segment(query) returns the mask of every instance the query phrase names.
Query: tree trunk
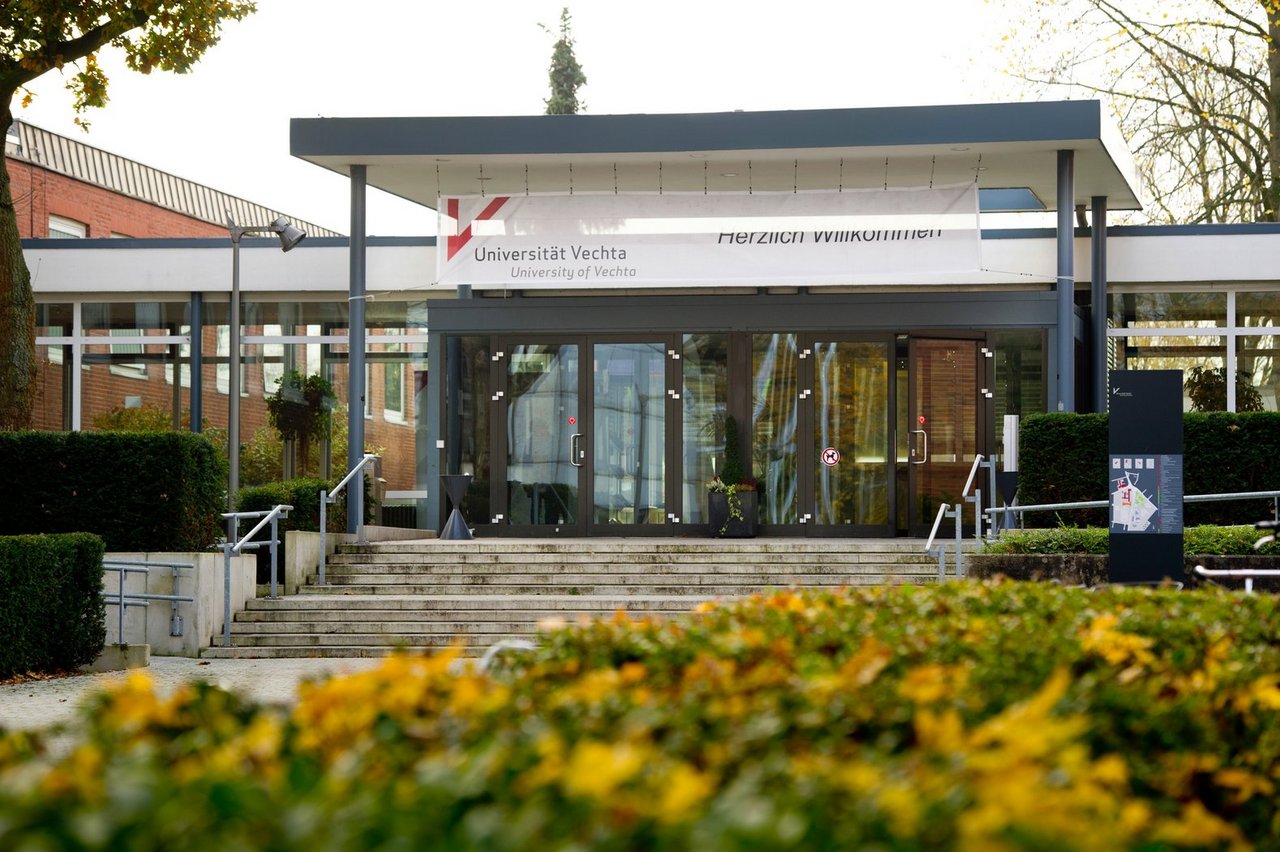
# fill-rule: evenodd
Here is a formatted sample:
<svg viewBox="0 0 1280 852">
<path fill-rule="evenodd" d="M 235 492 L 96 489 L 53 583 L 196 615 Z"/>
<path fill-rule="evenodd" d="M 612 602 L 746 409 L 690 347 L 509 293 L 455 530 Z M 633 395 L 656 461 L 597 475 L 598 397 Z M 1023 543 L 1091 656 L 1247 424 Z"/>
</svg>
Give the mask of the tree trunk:
<svg viewBox="0 0 1280 852">
<path fill-rule="evenodd" d="M 0 151 L 0 430 L 11 431 L 30 427 L 35 393 L 35 304 L 30 282 L 30 275 L 23 256 L 6 159 Z M 0 132 L 6 131 L 12 120 L 9 97 L 0 92 Z"/>
<path fill-rule="evenodd" d="M 1269 84 L 1267 94 L 1268 137 L 1267 141 L 1268 173 L 1263 183 L 1264 203 L 1263 220 L 1273 222 L 1280 221 L 1280 51 L 1277 47 L 1280 36 L 1280 8 L 1271 2 L 1263 2 L 1263 7 L 1267 17 L 1268 44 L 1267 67 Z"/>
</svg>

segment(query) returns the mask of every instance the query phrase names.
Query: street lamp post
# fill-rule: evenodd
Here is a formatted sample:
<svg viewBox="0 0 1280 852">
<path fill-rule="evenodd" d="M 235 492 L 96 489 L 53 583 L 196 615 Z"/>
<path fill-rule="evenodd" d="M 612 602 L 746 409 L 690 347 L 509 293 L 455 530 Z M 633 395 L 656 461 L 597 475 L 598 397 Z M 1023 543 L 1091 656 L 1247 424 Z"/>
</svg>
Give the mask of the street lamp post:
<svg viewBox="0 0 1280 852">
<path fill-rule="evenodd" d="M 241 331 L 239 277 L 239 252 L 241 238 L 246 234 L 274 233 L 279 237 L 282 252 L 287 252 L 300 243 L 306 236 L 305 232 L 291 224 L 288 219 L 282 216 L 265 226 L 238 226 L 227 209 L 227 224 L 233 248 L 232 283 L 229 323 L 229 380 L 228 455 L 229 469 L 227 502 L 229 511 L 234 511 L 234 499 L 239 486 L 240 444 L 240 393 Z"/>
</svg>

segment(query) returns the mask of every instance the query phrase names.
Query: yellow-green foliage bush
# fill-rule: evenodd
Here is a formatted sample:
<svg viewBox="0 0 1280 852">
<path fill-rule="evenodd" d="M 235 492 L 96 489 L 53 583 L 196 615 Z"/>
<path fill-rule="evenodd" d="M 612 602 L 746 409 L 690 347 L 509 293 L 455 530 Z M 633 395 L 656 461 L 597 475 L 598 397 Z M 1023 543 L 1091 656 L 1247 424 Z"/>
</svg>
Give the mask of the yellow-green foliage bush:
<svg viewBox="0 0 1280 852">
<path fill-rule="evenodd" d="M 293 710 L 247 707 L 225 692 L 201 684 L 158 699 L 142 674 L 90 704 L 56 754 L 25 734 L 0 739 L 0 848 L 287 849 L 1125 849 L 1276 847 L 1280 834 L 1275 805 L 1280 759 L 1280 617 L 1273 597 L 1124 589 L 1089 591 L 1043 584 L 957 584 L 773 596 L 718 607 L 672 622 L 614 620 L 554 629 L 535 653 L 512 657 L 492 675 L 450 673 L 450 656 L 393 658 L 378 670 L 304 686 Z"/>
</svg>

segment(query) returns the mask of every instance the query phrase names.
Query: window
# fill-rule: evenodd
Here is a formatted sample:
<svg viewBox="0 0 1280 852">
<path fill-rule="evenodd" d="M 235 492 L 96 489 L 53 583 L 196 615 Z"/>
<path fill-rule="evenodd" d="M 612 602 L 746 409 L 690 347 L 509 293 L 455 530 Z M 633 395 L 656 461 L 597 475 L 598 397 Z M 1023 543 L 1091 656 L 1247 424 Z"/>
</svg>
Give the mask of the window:
<svg viewBox="0 0 1280 852">
<path fill-rule="evenodd" d="M 143 354 L 144 350 L 143 344 L 138 342 L 111 344 L 110 349 L 111 359 L 110 370 L 111 374 L 145 380 L 147 376 L 146 364 L 141 361 L 130 363 L 124 361 L 120 356 L 137 355 Z M 135 337 L 140 333 L 131 329 L 109 329 L 110 337 Z"/>
<path fill-rule="evenodd" d="M 225 326 L 219 326 L 216 332 L 215 355 L 222 361 L 216 365 L 215 380 L 216 391 L 225 395 L 229 393 L 230 361 L 230 336 L 229 329 Z M 240 367 L 240 396 L 246 396 L 246 374 L 245 365 L 242 360 Z"/>
<path fill-rule="evenodd" d="M 389 362 L 384 363 L 384 399 L 383 404 L 385 421 L 396 423 L 406 423 L 405 415 L 404 362 Z M 388 343 L 385 351 L 392 352 L 398 352 L 403 350 L 402 344 Z"/>
<path fill-rule="evenodd" d="M 50 215 L 48 223 L 48 238 L 85 239 L 88 235 L 88 225 L 65 217 Z"/>
</svg>

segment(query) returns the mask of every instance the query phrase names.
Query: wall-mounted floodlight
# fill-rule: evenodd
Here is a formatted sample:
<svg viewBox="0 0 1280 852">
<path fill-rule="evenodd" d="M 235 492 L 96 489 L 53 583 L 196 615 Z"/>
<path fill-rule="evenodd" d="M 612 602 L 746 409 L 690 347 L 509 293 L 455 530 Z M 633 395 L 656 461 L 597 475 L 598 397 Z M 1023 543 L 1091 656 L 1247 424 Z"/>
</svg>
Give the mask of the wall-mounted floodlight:
<svg viewBox="0 0 1280 852">
<path fill-rule="evenodd" d="M 241 344 L 239 275 L 239 251 L 241 238 L 246 234 L 274 233 L 279 237 L 282 252 L 287 252 L 296 246 L 306 237 L 306 233 L 292 224 L 286 217 L 280 216 L 267 226 L 238 226 L 227 209 L 227 224 L 233 247 L 233 269 L 229 324 L 230 337 L 229 354 L 230 367 L 229 384 L 228 455 L 229 467 L 228 490 L 228 511 L 235 511 L 234 502 L 239 485 L 240 441 L 240 378 Z"/>
</svg>

